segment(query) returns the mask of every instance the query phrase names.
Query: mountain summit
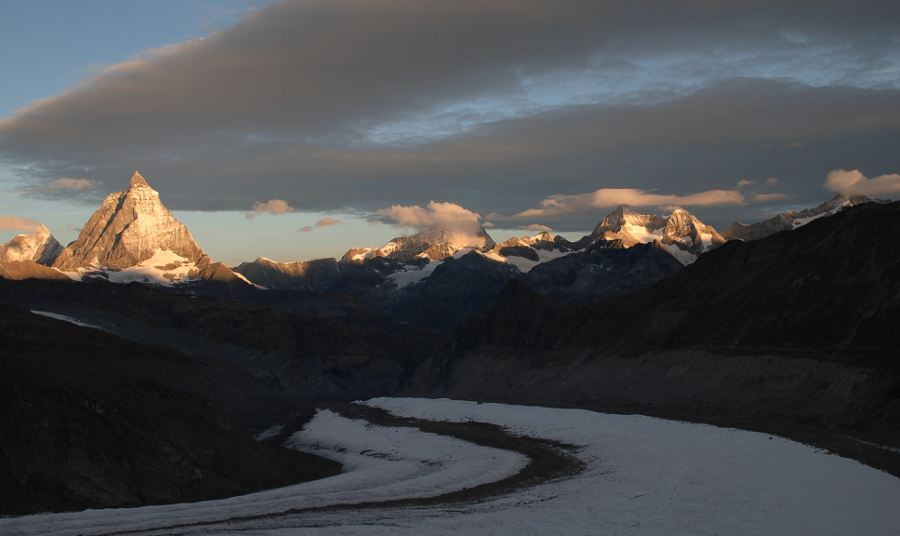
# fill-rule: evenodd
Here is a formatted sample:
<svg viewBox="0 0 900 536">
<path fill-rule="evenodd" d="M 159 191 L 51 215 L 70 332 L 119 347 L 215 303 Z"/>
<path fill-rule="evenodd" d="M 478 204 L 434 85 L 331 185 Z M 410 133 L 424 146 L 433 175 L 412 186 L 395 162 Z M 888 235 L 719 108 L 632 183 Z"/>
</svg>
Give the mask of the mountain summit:
<svg viewBox="0 0 900 536">
<path fill-rule="evenodd" d="M 31 261 L 39 264 L 50 265 L 63 249 L 62 245 L 57 241 L 43 224 L 39 224 L 36 230 L 30 233 L 18 235 L 6 244 L 0 246 L 0 262 L 21 261 Z"/>
<path fill-rule="evenodd" d="M 713 227 L 705 224 L 684 209 L 677 209 L 668 217 L 638 214 L 629 205 L 621 205 L 599 223 L 590 236 L 594 240 L 621 240 L 624 247 L 630 247 L 640 243 L 650 243 L 657 241 L 683 264 L 690 264 L 701 254 L 722 244 L 726 241 Z"/>
<path fill-rule="evenodd" d="M 347 252 L 341 262 L 361 262 L 366 259 L 381 257 L 392 259 L 402 262 L 408 262 L 416 258 L 424 258 L 432 261 L 443 260 L 466 248 L 471 248 L 486 251 L 493 247 L 495 243 L 482 226 L 476 223 L 473 228 L 451 229 L 437 225 L 433 225 L 414 235 L 397 237 L 381 247 L 372 249 L 362 248 L 354 248 Z"/>
<path fill-rule="evenodd" d="M 199 248 L 186 226 L 177 220 L 160 201 L 159 194 L 149 186 L 145 179 L 136 171 L 132 177 L 127 190 L 110 194 L 84 227 L 77 240 L 64 249 L 52 266 L 62 271 L 79 272 L 100 270 L 121 271 L 136 267 L 141 267 L 169 273 L 164 277 L 170 281 L 186 276 L 191 269 L 204 267 L 210 263 L 209 259 Z"/>
</svg>

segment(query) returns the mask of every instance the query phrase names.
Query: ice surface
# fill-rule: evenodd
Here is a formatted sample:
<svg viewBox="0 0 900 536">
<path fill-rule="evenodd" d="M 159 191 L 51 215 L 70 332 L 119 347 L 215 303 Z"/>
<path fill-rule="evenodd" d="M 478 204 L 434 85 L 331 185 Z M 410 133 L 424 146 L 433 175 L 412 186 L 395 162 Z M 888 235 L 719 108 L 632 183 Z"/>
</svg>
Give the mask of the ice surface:
<svg viewBox="0 0 900 536">
<path fill-rule="evenodd" d="M 344 462 L 348 472 L 332 478 L 221 501 L 119 510 L 106 510 L 0 519 L 0 534 L 92 534 L 144 528 L 139 534 L 244 534 L 267 535 L 374 534 L 503 536 L 548 534 L 573 535 L 739 534 L 794 535 L 896 534 L 900 521 L 900 479 L 851 461 L 787 440 L 762 434 L 638 416 L 606 415 L 583 410 L 528 407 L 446 400 L 379 398 L 366 403 L 404 416 L 460 422 L 477 421 L 499 424 L 514 433 L 561 441 L 579 446 L 576 455 L 587 465 L 581 473 L 479 502 L 423 506 L 325 510 L 250 519 L 228 518 L 283 511 L 289 508 L 435 494 L 499 477 L 520 466 L 522 459 L 412 430 L 377 427 L 322 411 L 304 432 L 294 436 L 293 442 Z M 168 528 L 172 525 L 205 521 L 209 524 Z"/>
</svg>

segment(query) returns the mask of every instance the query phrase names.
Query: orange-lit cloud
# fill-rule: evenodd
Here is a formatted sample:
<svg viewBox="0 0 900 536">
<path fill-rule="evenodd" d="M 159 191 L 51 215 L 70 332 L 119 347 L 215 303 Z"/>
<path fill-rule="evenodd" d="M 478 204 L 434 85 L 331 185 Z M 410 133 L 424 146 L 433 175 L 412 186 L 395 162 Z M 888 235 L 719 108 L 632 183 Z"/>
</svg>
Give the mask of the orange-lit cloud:
<svg viewBox="0 0 900 536">
<path fill-rule="evenodd" d="M 866 177 L 858 170 L 849 171 L 841 169 L 829 172 L 825 182 L 825 189 L 846 195 L 861 195 L 873 197 L 895 195 L 900 194 L 900 174 L 887 174 L 870 179 Z"/>
<path fill-rule="evenodd" d="M 334 225 L 342 225 L 344 222 L 340 220 L 329 218 L 324 218 L 315 223 L 315 227 L 324 227 Z"/>
<path fill-rule="evenodd" d="M 252 208 L 253 212 L 244 213 L 247 219 L 253 219 L 258 215 L 264 213 L 278 215 L 295 212 L 295 209 L 288 204 L 285 200 L 279 199 L 274 199 L 264 203 L 258 202 L 254 203 Z"/>
<path fill-rule="evenodd" d="M 4 216 L 0 218 L 0 230 L 7 230 L 32 232 L 36 231 L 40 223 L 34 220 L 22 218 Z"/>
<path fill-rule="evenodd" d="M 97 188 L 103 184 L 102 182 L 90 179 L 61 178 L 49 185 L 49 188 L 55 189 L 74 190 L 84 190 Z"/>
<path fill-rule="evenodd" d="M 542 200 L 539 208 L 534 208 L 515 214 L 511 218 L 519 219 L 558 215 L 588 211 L 595 208 L 614 207 L 621 205 L 665 207 L 670 206 L 730 206 L 746 204 L 746 199 L 737 190 L 712 190 L 684 196 L 653 194 L 637 189 L 620 189 L 604 188 L 591 193 L 571 195 L 555 195 Z"/>
</svg>

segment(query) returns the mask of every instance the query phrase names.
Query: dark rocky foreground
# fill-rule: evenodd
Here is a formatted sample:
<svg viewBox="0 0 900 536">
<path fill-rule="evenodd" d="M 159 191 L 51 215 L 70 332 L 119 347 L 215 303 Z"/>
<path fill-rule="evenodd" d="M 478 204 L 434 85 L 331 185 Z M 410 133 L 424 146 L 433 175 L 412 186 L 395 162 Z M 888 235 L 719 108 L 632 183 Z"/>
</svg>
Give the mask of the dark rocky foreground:
<svg viewBox="0 0 900 536">
<path fill-rule="evenodd" d="M 278 398 L 259 394 L 264 388 L 244 371 L 234 370 L 160 346 L 140 345 L 95 329 L 83 328 L 62 321 L 38 316 L 16 306 L 2 305 L 0 309 L 0 490 L 0 514 L 22 514 L 34 512 L 194 501 L 234 495 L 332 475 L 339 471 L 339 464 L 319 457 L 259 444 L 234 426 L 224 411 L 211 401 L 163 378 L 178 377 L 181 384 L 210 383 L 247 403 L 265 399 L 277 406 Z"/>
</svg>

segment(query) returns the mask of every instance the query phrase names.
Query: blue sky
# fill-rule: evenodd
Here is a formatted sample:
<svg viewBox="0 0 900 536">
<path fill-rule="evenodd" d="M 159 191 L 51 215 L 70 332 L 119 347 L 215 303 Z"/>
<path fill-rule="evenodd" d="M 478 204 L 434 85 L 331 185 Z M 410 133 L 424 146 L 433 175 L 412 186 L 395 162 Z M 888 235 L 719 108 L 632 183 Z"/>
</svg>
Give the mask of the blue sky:
<svg viewBox="0 0 900 536">
<path fill-rule="evenodd" d="M 663 213 L 679 205 L 720 229 L 735 220 L 756 221 L 780 211 L 818 205 L 836 192 L 824 186 L 832 170 L 860 170 L 854 191 L 900 198 L 896 143 L 900 130 L 900 11 L 886 3 L 709 1 L 563 2 L 459 0 L 452 2 L 325 0 L 262 2 L 195 0 L 137 2 L 39 1 L 0 3 L 0 67 L 5 74 L 0 106 L 0 215 L 43 221 L 63 243 L 69 242 L 106 194 L 124 189 L 133 170 L 139 170 L 212 258 L 232 264 L 262 256 L 284 261 L 340 255 L 351 246 L 376 246 L 428 223 L 428 218 L 404 221 L 405 207 L 459 206 L 446 214 L 421 209 L 436 222 L 451 214 L 477 213 L 496 240 L 546 227 L 574 238 L 587 232 L 620 201 L 647 213 Z M 17 231 L 0 230 L 0 240 L 9 240 Z M 328 217 L 343 224 L 316 226 Z"/>
</svg>

